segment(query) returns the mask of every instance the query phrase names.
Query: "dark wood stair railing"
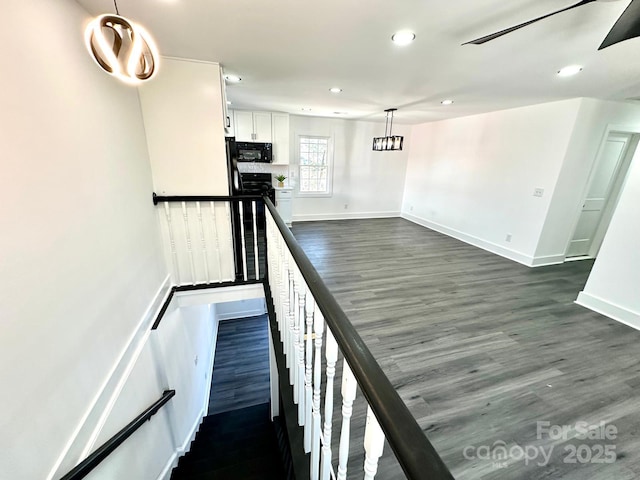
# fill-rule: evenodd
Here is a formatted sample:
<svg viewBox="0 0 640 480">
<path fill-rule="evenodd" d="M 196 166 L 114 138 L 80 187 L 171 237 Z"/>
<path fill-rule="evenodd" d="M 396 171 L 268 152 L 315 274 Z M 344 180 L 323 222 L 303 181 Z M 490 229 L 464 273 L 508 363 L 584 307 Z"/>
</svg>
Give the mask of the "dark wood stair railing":
<svg viewBox="0 0 640 480">
<path fill-rule="evenodd" d="M 128 438 L 163 407 L 175 394 L 175 390 L 165 390 L 160 398 L 139 415 L 80 463 L 59 480 L 78 480 L 84 478 Z"/>
<path fill-rule="evenodd" d="M 266 197 L 265 202 L 278 230 L 309 289 L 327 325 L 331 330 L 341 352 L 348 363 L 364 396 L 375 415 L 399 463 L 408 479 L 452 480 L 453 476 L 413 416 L 328 288 L 296 239 L 279 215 L 274 204 Z"/>
<path fill-rule="evenodd" d="M 278 213 L 274 204 L 267 197 L 243 196 L 157 196 L 154 193 L 153 200 L 156 205 L 161 202 L 237 202 L 246 200 L 263 202 L 302 279 L 322 315 L 368 404 L 407 478 L 413 480 L 425 479 L 436 480 L 452 480 L 453 476 L 367 347 L 293 235 Z M 258 281 L 264 281 L 268 297 L 273 291 L 269 287 L 274 280 L 265 273 Z M 270 317 L 276 314 L 270 304 Z M 264 248 L 268 258 L 269 246 L 265 244 Z M 193 288 L 207 288 L 204 284 Z M 259 241 L 269 243 L 262 237 Z"/>
</svg>

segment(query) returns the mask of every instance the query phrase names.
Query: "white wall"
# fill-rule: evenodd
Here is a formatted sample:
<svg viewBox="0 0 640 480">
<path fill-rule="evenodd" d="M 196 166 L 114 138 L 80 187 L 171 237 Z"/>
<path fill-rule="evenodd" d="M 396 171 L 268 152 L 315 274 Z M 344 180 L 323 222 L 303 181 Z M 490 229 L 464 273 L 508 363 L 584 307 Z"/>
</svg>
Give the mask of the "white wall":
<svg viewBox="0 0 640 480">
<path fill-rule="evenodd" d="M 297 136 L 302 135 L 328 136 L 333 138 L 334 157 L 333 182 L 333 195 L 329 197 L 294 197 L 293 206 L 293 221 L 350 218 L 361 218 L 381 216 L 399 216 L 408 154 L 406 146 L 411 143 L 409 126 L 394 125 L 393 134 L 404 135 L 405 150 L 396 152 L 372 152 L 372 141 L 374 136 L 382 136 L 384 132 L 384 123 L 290 115 L 291 163 L 292 185 L 297 184 L 298 176 L 296 168 L 298 161 Z"/>
<path fill-rule="evenodd" d="M 11 0 L 2 3 L 6 21 L 0 32 L 0 48 L 4 66 L 0 80 L 0 144 L 3 148 L 0 163 L 0 252 L 0 277 L 3 283 L 0 292 L 0 382 L 4 393 L 0 415 L 0 469 L 3 479 L 44 479 L 99 391 L 167 274 L 162 258 L 155 212 L 150 199 L 152 190 L 151 173 L 137 91 L 105 74 L 95 65 L 84 48 L 83 31 L 90 16 L 71 0 Z"/>
<path fill-rule="evenodd" d="M 218 320 L 225 320 L 251 317 L 261 315 L 267 313 L 266 304 L 264 298 L 255 298 L 236 301 L 220 303 L 216 305 L 217 309 L 216 314 Z"/>
<path fill-rule="evenodd" d="M 579 294 L 578 303 L 640 329 L 640 224 L 638 210 L 640 202 L 640 155 L 636 154 L 629 170 L 623 190 L 613 217 L 599 253 L 583 292 Z"/>
<path fill-rule="evenodd" d="M 412 128 L 402 210 L 403 217 L 528 265 L 534 264 L 536 248 L 566 151 L 580 104 L 579 98 L 418 125 Z M 543 197 L 533 197 L 534 188 L 544 188 Z M 511 242 L 506 241 L 507 233 L 512 235 Z"/>
<path fill-rule="evenodd" d="M 154 480 L 159 478 L 164 468 L 172 459 L 177 441 L 176 428 L 178 424 L 175 413 L 176 402 L 180 400 L 178 393 L 161 410 L 142 426 L 85 478 L 92 480 L 102 479 L 107 480 L 123 478 Z M 146 343 L 94 446 L 93 451 L 114 435 L 143 411 L 160 398 L 161 394 L 166 387 L 162 370 L 163 359 L 153 349 L 153 340 L 149 339 Z M 179 391 L 183 395 L 187 392 Z"/>
<path fill-rule="evenodd" d="M 170 195 L 229 195 L 224 134 L 224 123 L 221 104 L 222 100 L 219 64 L 175 59 L 163 58 L 160 66 L 161 70 L 154 79 L 140 87 L 140 95 L 149 150 L 153 172 L 153 180 L 156 193 Z"/>
<path fill-rule="evenodd" d="M 612 102 L 586 98 L 581 100 L 580 108 L 557 184 L 536 252 L 536 257 L 558 258 L 562 261 L 568 244 L 573 234 L 586 192 L 587 183 L 602 143 L 607 138 L 608 132 L 614 130 L 640 132 L 640 105 L 633 103 Z"/>
</svg>

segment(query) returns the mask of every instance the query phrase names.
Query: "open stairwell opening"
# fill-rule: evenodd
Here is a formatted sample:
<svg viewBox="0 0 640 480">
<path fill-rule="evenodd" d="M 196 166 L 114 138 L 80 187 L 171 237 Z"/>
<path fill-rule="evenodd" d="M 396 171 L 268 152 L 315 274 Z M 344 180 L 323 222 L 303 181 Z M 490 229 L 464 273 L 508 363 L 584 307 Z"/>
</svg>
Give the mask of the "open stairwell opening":
<svg viewBox="0 0 640 480">
<path fill-rule="evenodd" d="M 230 318 L 244 313 L 264 311 L 264 299 L 251 299 L 241 301 L 216 304 L 219 323 L 213 368 L 208 410 L 188 453 L 180 459 L 178 466 L 173 472 L 171 478 L 175 480 L 190 479 L 272 479 L 277 480 L 293 478 L 288 442 L 280 417 L 272 415 L 271 402 L 268 320 L 266 313 L 251 317 Z"/>
</svg>

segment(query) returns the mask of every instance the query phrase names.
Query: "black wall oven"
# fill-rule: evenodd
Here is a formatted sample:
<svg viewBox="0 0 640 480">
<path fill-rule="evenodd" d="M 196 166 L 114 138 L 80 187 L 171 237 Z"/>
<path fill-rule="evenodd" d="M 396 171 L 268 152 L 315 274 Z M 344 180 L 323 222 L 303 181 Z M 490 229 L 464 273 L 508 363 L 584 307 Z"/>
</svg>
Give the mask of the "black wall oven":
<svg viewBox="0 0 640 480">
<path fill-rule="evenodd" d="M 272 163 L 272 143 L 248 142 L 236 142 L 237 154 L 237 162 L 243 162 Z"/>
</svg>

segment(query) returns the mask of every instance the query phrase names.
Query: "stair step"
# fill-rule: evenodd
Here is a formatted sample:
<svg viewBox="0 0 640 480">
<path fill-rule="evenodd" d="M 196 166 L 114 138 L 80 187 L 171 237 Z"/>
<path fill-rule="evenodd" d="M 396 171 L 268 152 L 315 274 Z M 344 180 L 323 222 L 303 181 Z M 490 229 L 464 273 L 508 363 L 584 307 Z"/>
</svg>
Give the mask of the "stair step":
<svg viewBox="0 0 640 480">
<path fill-rule="evenodd" d="M 242 451 L 248 454 L 254 449 L 266 448 L 275 443 L 276 441 L 273 435 L 264 434 L 248 437 L 239 442 L 212 441 L 206 442 L 194 442 L 191 447 L 190 451 L 183 457 L 184 462 L 210 456 L 214 456 L 218 458 L 226 453 L 232 453 Z"/>
<path fill-rule="evenodd" d="M 241 449 L 237 449 L 231 452 L 219 451 L 211 454 L 198 457 L 192 457 L 178 466 L 185 472 L 204 472 L 212 470 L 217 470 L 221 468 L 239 464 L 259 458 L 269 457 L 270 462 L 281 462 L 280 453 L 276 446 L 271 443 L 263 445 L 251 445 Z"/>
<path fill-rule="evenodd" d="M 250 419 L 260 421 L 269 419 L 269 404 L 267 403 L 258 405 L 230 411 L 207 416 L 203 418 L 202 426 L 205 426 L 213 424 L 219 424 L 228 420 L 241 421 L 249 420 Z"/>
<path fill-rule="evenodd" d="M 188 453 L 179 460 L 178 467 L 174 469 L 171 476 L 171 480 L 232 480 L 282 480 L 286 477 L 278 445 L 278 439 L 272 422 L 269 417 L 269 403 L 205 417 L 198 433 Z"/>
</svg>

